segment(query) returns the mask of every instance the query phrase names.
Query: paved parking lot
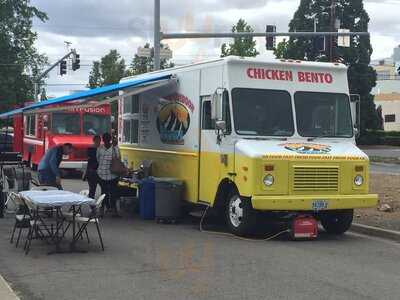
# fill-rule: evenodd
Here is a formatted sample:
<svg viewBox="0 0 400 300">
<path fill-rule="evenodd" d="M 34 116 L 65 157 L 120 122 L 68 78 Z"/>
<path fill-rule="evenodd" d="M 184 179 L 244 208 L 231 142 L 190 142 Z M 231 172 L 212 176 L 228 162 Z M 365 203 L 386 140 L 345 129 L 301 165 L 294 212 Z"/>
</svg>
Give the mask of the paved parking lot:
<svg viewBox="0 0 400 300">
<path fill-rule="evenodd" d="M 331 237 L 322 233 L 317 241 L 303 242 L 293 242 L 284 237 L 271 241 L 254 241 L 237 239 L 232 237 L 200 232 L 198 228 L 199 219 L 189 218 L 181 225 L 164 225 L 142 220 L 135 216 L 117 219 L 105 218 L 102 223 L 106 250 L 101 252 L 94 229 L 90 231 L 92 242 L 81 241 L 79 247 L 87 249 L 87 253 L 47 255 L 48 246 L 39 241 L 33 242 L 31 254 L 24 256 L 22 249 L 16 249 L 8 241 L 13 218 L 0 219 L 0 273 L 8 280 L 23 299 L 35 300 L 42 299 L 114 299 L 330 299 L 397 299 L 400 292 L 400 244 L 348 233 L 342 237 Z M 78 190 L 82 188 L 82 183 L 78 181 L 68 182 L 69 187 L 75 185 Z"/>
</svg>

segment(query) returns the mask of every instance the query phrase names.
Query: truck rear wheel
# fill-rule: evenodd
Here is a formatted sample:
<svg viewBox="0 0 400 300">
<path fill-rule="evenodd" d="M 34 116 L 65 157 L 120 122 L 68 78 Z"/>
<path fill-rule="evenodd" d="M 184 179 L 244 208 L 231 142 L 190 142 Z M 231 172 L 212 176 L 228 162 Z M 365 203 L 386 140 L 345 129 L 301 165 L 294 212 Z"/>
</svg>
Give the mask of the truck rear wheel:
<svg viewBox="0 0 400 300">
<path fill-rule="evenodd" d="M 352 223 L 353 219 L 353 210 L 342 210 L 344 211 L 339 211 L 325 212 L 322 214 L 320 216 L 321 223 L 323 227 L 326 231 L 327 233 L 332 234 L 339 235 L 345 233 L 350 227 Z"/>
<path fill-rule="evenodd" d="M 231 192 L 228 196 L 225 212 L 226 220 L 229 229 L 233 234 L 241 236 L 246 235 L 252 232 L 254 228 L 256 221 L 255 217 L 256 217 L 249 198 L 242 197 L 236 192 Z"/>
</svg>

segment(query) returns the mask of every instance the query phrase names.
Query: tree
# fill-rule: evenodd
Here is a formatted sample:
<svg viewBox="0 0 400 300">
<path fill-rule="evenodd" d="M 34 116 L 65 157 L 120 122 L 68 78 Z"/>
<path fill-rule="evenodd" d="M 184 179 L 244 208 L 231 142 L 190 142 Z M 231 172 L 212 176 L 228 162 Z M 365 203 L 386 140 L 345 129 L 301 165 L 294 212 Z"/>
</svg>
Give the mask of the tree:
<svg viewBox="0 0 400 300">
<path fill-rule="evenodd" d="M 94 61 L 93 64 L 92 69 L 90 72 L 89 78 L 89 82 L 88 87 L 93 88 L 98 87 L 103 85 L 102 72 L 101 74 L 100 66 L 100 62 L 98 61 Z"/>
<path fill-rule="evenodd" d="M 331 58 L 332 61 L 340 61 L 348 66 L 348 72 L 350 92 L 361 96 L 361 130 L 363 133 L 367 129 L 375 129 L 379 127 L 379 122 L 371 93 L 372 88 L 376 85 L 376 73 L 370 65 L 370 58 L 373 50 L 368 36 L 351 37 L 351 47 L 347 48 L 336 47 L 335 39 L 328 39 L 327 48 L 328 52 L 320 52 L 314 45 L 314 40 L 306 37 L 296 37 L 280 43 L 275 51 L 276 58 L 287 58 L 314 61 L 327 61 Z M 289 31 L 314 31 L 314 17 L 318 20 L 317 31 L 331 31 L 331 10 L 332 0 L 301 0 L 299 7 L 289 25 Z M 362 0 L 336 0 L 335 14 L 340 20 L 342 28 L 350 29 L 350 31 L 359 32 L 368 31 L 369 17 L 364 8 Z M 332 44 L 332 56 L 330 50 Z"/>
<path fill-rule="evenodd" d="M 237 37 L 239 38 L 234 38 L 234 42 L 227 45 L 226 43 L 222 44 L 221 49 L 221 57 L 225 57 L 231 55 L 243 57 L 255 57 L 260 53 L 255 49 L 256 41 L 251 37 Z M 254 32 L 253 28 L 249 25 L 243 19 L 239 19 L 236 25 L 232 26 L 232 33 L 239 32 Z"/>
<path fill-rule="evenodd" d="M 129 76 L 131 76 L 145 73 L 150 72 L 154 70 L 154 47 L 150 48 L 150 43 L 145 43 L 144 48 L 150 49 L 151 55 L 150 57 L 141 57 L 136 54 L 135 55 L 127 72 Z M 170 68 L 174 66 L 174 64 L 166 59 L 161 59 L 160 62 L 160 68 L 163 69 Z M 161 44 L 161 49 L 169 49 L 168 45 Z"/>
<path fill-rule="evenodd" d="M 47 58 L 43 55 L 39 54 L 35 48 L 34 43 L 37 38 L 37 33 L 32 30 L 32 21 L 36 18 L 43 22 L 48 19 L 45 13 L 30 5 L 30 0 L 4 0 L 0 2 L 0 101 L 0 113 L 11 109 L 17 105 L 21 105 L 26 101 L 33 98 L 33 78 L 40 73 L 47 62 Z"/>
<path fill-rule="evenodd" d="M 111 50 L 108 54 L 102 57 L 100 61 L 94 61 L 89 77 L 88 87 L 92 89 L 94 88 L 112 84 L 117 83 L 126 75 L 126 68 L 125 61 L 117 51 L 118 50 Z M 111 105 L 111 112 L 115 120 L 117 120 L 118 112 L 118 103 L 114 101 Z M 112 128 L 117 129 L 117 125 L 118 124 L 114 123 Z"/>
<path fill-rule="evenodd" d="M 88 87 L 93 88 L 120 82 L 119 81 L 126 75 L 126 68 L 125 61 L 117 51 L 118 50 L 111 50 L 108 54 L 102 57 L 100 61 L 94 61 L 89 77 L 89 82 Z"/>
</svg>

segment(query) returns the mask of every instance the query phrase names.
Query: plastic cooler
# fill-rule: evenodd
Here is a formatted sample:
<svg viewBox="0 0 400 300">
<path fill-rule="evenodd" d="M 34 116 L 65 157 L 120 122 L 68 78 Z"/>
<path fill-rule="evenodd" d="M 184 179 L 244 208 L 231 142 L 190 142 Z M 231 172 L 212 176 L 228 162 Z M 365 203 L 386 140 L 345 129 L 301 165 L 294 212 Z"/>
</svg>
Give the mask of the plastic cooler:
<svg viewBox="0 0 400 300">
<path fill-rule="evenodd" d="M 155 183 L 153 179 L 149 178 L 142 179 L 139 185 L 139 212 L 141 219 L 147 220 L 151 220 L 155 219 Z"/>
</svg>

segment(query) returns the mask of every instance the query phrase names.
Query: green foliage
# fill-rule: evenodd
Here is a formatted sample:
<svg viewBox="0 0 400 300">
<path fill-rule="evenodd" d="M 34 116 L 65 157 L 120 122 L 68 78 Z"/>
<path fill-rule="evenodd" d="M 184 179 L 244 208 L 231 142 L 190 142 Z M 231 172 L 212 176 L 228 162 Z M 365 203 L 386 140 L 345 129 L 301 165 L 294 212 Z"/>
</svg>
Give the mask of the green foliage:
<svg viewBox="0 0 400 300">
<path fill-rule="evenodd" d="M 385 145 L 400 146 L 400 132 L 398 131 L 393 131 L 373 130 L 366 130 L 362 136 L 357 140 L 357 144 L 360 145 Z"/>
<path fill-rule="evenodd" d="M 279 43 L 278 44 L 276 48 L 274 49 L 274 53 L 277 58 L 284 58 L 288 50 L 288 48 L 289 42 L 285 39 L 283 39 L 283 41 Z"/>
<path fill-rule="evenodd" d="M 367 129 L 374 129 L 379 128 L 379 119 L 374 106 L 373 97 L 370 92 L 376 84 L 376 73 L 373 68 L 369 66 L 372 52 L 372 47 L 368 36 L 351 37 L 351 47 L 347 48 L 337 47 L 332 47 L 332 61 L 338 61 L 342 62 L 348 66 L 348 72 L 350 92 L 361 96 L 361 131 L 363 135 Z M 317 31 L 331 31 L 331 0 L 301 0 L 300 5 L 289 25 L 289 31 L 314 31 L 314 14 L 318 22 L 317 27 Z M 296 37 L 282 43 L 278 44 L 275 54 L 278 58 L 287 58 L 314 61 L 328 61 L 330 56 L 330 50 L 325 53 L 318 52 L 314 47 L 313 39 L 305 37 Z M 359 32 L 368 31 L 369 17 L 363 6 L 363 0 L 336 0 L 336 16 L 340 19 L 342 28 L 346 28 L 353 32 Z M 330 43 L 328 40 L 327 48 L 329 49 Z"/>
<path fill-rule="evenodd" d="M 255 57 L 260 53 L 255 49 L 256 41 L 251 37 L 241 37 L 239 38 L 234 38 L 234 42 L 227 45 L 226 43 L 222 44 L 221 49 L 221 57 L 225 57 L 231 55 L 243 57 Z M 254 32 L 253 28 L 249 25 L 243 19 L 239 19 L 236 25 L 232 26 L 232 32 Z"/>
<path fill-rule="evenodd" d="M 11 109 L 17 105 L 21 105 L 26 101 L 33 98 L 33 83 L 32 76 L 39 74 L 47 63 L 47 59 L 44 55 L 40 55 L 34 47 L 34 43 L 37 37 L 37 33 L 32 31 L 32 22 L 35 17 L 44 23 L 47 19 L 47 15 L 31 5 L 29 0 L 2 0 L 0 3 L 0 97 L 0 113 Z M 27 75 L 30 71 L 32 74 Z"/>
<path fill-rule="evenodd" d="M 126 74 L 126 68 L 125 61 L 117 51 L 118 50 L 111 50 L 108 54 L 102 57 L 100 61 L 94 61 L 89 77 L 89 82 L 88 87 L 93 88 L 111 84 L 119 82 Z"/>
<path fill-rule="evenodd" d="M 135 55 L 127 72 L 128 75 L 131 76 L 137 75 L 153 71 L 154 69 L 154 47 L 150 48 L 150 43 L 145 43 L 144 48 L 152 49 L 151 50 L 151 56 L 149 57 L 141 57 L 136 54 Z M 163 69 L 170 68 L 174 66 L 174 64 L 165 59 L 161 59 L 160 62 L 160 68 Z M 161 49 L 169 49 L 168 45 L 161 44 Z"/>
</svg>

